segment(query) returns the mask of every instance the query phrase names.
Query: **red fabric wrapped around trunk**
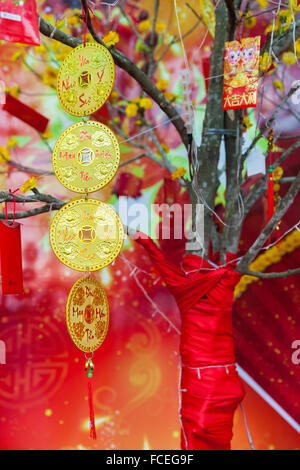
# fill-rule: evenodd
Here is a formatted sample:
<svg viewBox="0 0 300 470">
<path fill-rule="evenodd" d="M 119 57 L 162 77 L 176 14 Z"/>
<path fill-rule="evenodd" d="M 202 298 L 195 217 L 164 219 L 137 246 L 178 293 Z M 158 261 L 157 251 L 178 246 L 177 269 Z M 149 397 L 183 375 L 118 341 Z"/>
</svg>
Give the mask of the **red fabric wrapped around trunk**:
<svg viewBox="0 0 300 470">
<path fill-rule="evenodd" d="M 182 264 L 182 270 L 169 261 L 150 238 L 137 231 L 136 241 L 144 246 L 169 289 L 175 298 L 181 313 L 182 323 L 182 329 L 180 346 L 181 362 L 181 389 L 182 395 L 180 416 L 182 425 L 181 442 L 182 449 L 197 450 L 205 450 L 230 449 L 234 413 L 244 394 L 242 383 L 236 371 L 232 322 L 232 308 L 234 288 L 240 278 L 240 274 L 234 271 L 234 263 L 214 269 L 212 265 L 197 255 L 186 255 Z M 233 254 L 227 253 L 227 263 L 233 259 Z"/>
</svg>

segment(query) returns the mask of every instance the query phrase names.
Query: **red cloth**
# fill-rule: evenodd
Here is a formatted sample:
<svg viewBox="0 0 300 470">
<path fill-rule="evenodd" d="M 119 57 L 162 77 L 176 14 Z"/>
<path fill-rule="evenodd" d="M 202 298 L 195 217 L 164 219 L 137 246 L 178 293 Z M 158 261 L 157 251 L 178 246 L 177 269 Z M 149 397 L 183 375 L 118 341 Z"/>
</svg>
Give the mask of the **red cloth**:
<svg viewBox="0 0 300 470">
<path fill-rule="evenodd" d="M 212 265 L 197 255 L 186 255 L 182 264 L 182 270 L 169 261 L 150 238 L 138 231 L 136 241 L 146 249 L 164 281 L 175 298 L 181 313 L 182 323 L 180 350 L 182 362 L 182 374 L 181 379 L 182 401 L 181 412 L 182 426 L 181 449 L 202 450 L 230 449 L 234 413 L 239 403 L 243 399 L 244 393 L 242 384 L 235 367 L 234 342 L 232 324 L 232 308 L 234 288 L 240 278 L 240 274 L 234 271 L 235 263 L 230 264 L 226 267 L 214 269 Z M 233 259 L 233 254 L 227 253 L 227 262 Z"/>
<path fill-rule="evenodd" d="M 44 133 L 48 124 L 49 120 L 44 116 L 39 113 L 32 108 L 26 105 L 8 93 L 6 93 L 6 101 L 2 108 L 4 110 L 8 112 L 12 115 L 18 118 L 41 133 Z"/>
<path fill-rule="evenodd" d="M 9 294 L 23 294 L 23 281 L 22 258 L 21 235 L 21 226 L 19 223 L 15 222 L 0 221 L 0 254 L 1 274 L 2 292 L 4 295 Z"/>
</svg>

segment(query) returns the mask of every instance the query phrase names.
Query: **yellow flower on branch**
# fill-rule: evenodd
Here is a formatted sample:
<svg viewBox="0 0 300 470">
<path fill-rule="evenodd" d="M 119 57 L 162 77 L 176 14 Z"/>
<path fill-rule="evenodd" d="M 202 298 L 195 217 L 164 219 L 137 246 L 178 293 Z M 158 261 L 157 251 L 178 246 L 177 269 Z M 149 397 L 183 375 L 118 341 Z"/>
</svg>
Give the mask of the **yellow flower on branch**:
<svg viewBox="0 0 300 470">
<path fill-rule="evenodd" d="M 167 144 L 163 143 L 162 142 L 161 146 L 166 154 L 169 153 L 170 150 Z"/>
<path fill-rule="evenodd" d="M 164 32 L 166 28 L 166 24 L 163 22 L 157 22 L 156 25 L 155 29 L 158 34 L 162 33 Z"/>
<path fill-rule="evenodd" d="M 295 53 L 289 52 L 284 52 L 282 55 L 282 61 L 287 65 L 292 65 L 296 63 L 296 58 L 294 54 Z"/>
<path fill-rule="evenodd" d="M 138 106 L 134 103 L 129 103 L 127 106 L 125 111 L 127 116 L 131 118 L 135 116 L 137 114 L 138 110 Z"/>
<path fill-rule="evenodd" d="M 7 148 L 13 149 L 17 144 L 17 139 L 13 137 L 10 137 L 7 143 Z"/>
<path fill-rule="evenodd" d="M 113 46 L 119 42 L 119 37 L 118 33 L 111 31 L 109 33 L 102 38 L 102 40 L 108 47 L 112 47 Z"/>
<path fill-rule="evenodd" d="M 270 55 L 266 52 L 264 52 L 263 56 L 260 56 L 259 61 L 259 70 L 263 72 L 267 71 L 271 66 L 272 64 L 272 59 Z"/>
<path fill-rule="evenodd" d="M 254 27 L 256 24 L 256 18 L 255 16 L 251 16 L 251 14 L 247 13 L 245 19 L 245 26 L 250 29 Z"/>
<path fill-rule="evenodd" d="M 13 62 L 16 62 L 21 56 L 23 52 L 22 50 L 20 50 L 16 51 L 11 57 L 11 61 Z"/>
<path fill-rule="evenodd" d="M 47 51 L 46 47 L 44 47 L 46 46 L 42 44 L 39 46 L 34 46 L 34 52 L 41 55 L 42 54 L 46 53 Z"/>
<path fill-rule="evenodd" d="M 179 167 L 181 168 L 176 169 L 171 175 L 172 180 L 179 179 L 183 177 L 185 175 L 186 171 L 183 167 Z"/>
<path fill-rule="evenodd" d="M 165 97 L 171 102 L 173 102 L 177 97 L 178 96 L 172 93 L 167 91 L 167 92 L 164 93 Z"/>
<path fill-rule="evenodd" d="M 4 163 L 11 160 L 11 156 L 7 148 L 3 146 L 0 146 L 0 163 Z"/>
<path fill-rule="evenodd" d="M 297 12 L 300 11 L 300 4 L 298 4 L 298 0 L 289 0 L 289 6 L 292 7 L 293 11 Z"/>
<path fill-rule="evenodd" d="M 268 4 L 268 1 L 266 0 L 257 0 L 258 5 L 263 9 L 267 8 Z"/>
<path fill-rule="evenodd" d="M 42 139 L 47 140 L 51 139 L 53 136 L 50 131 L 46 131 L 42 134 L 41 135 Z"/>
<path fill-rule="evenodd" d="M 243 119 L 243 125 L 244 129 L 247 129 L 252 127 L 253 125 L 250 121 L 248 117 L 245 116 Z"/>
<path fill-rule="evenodd" d="M 25 181 L 21 188 L 20 189 L 21 192 L 25 193 L 31 190 L 36 187 L 37 179 L 35 177 L 31 177 L 29 180 Z"/>
<path fill-rule="evenodd" d="M 6 87 L 5 90 L 6 92 L 11 94 L 14 98 L 18 98 L 18 97 L 20 93 L 20 89 L 19 85 L 15 85 L 14 87 L 10 88 Z"/>
<path fill-rule="evenodd" d="M 273 83 L 274 87 L 278 89 L 278 90 L 282 92 L 284 91 L 283 82 L 279 80 L 274 80 Z"/>
<path fill-rule="evenodd" d="M 165 91 L 167 88 L 169 84 L 170 83 L 166 80 L 159 79 L 161 80 L 158 80 L 156 85 L 159 90 L 161 91 Z"/>
<path fill-rule="evenodd" d="M 148 109 L 153 108 L 153 104 L 151 100 L 150 99 L 150 98 L 145 97 L 147 98 L 142 98 L 139 103 L 140 108 L 144 109 Z"/>
<path fill-rule="evenodd" d="M 150 30 L 151 26 L 151 24 L 149 20 L 144 20 L 139 23 L 138 28 L 140 32 L 145 32 Z"/>
<path fill-rule="evenodd" d="M 56 85 L 56 81 L 58 70 L 51 66 L 48 66 L 43 76 L 43 82 L 45 85 L 54 86 Z"/>
<path fill-rule="evenodd" d="M 110 97 L 110 101 L 113 105 L 114 104 L 117 102 L 118 96 L 119 96 L 117 91 L 115 90 L 114 89 L 111 93 Z"/>
</svg>

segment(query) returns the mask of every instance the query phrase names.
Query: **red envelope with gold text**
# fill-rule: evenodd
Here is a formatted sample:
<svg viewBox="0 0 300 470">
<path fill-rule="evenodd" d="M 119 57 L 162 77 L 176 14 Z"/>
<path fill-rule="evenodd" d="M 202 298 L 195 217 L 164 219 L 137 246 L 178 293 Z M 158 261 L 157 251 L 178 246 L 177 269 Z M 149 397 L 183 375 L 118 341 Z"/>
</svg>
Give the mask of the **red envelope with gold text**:
<svg viewBox="0 0 300 470">
<path fill-rule="evenodd" d="M 223 104 L 223 110 L 248 108 L 251 107 L 256 107 L 257 101 L 257 94 L 259 69 L 260 36 L 242 38 L 240 42 L 236 40 L 225 43 L 224 66 Z"/>
</svg>

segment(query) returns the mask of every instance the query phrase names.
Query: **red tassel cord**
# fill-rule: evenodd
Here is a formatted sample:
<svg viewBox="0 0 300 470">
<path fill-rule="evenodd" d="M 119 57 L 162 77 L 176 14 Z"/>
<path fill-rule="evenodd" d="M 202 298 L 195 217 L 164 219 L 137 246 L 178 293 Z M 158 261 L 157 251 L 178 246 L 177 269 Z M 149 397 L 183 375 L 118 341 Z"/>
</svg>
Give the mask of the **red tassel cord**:
<svg viewBox="0 0 300 470">
<path fill-rule="evenodd" d="M 273 130 L 271 127 L 269 131 L 268 146 L 268 180 L 267 197 L 268 201 L 267 216 L 267 222 L 269 222 L 272 217 L 274 213 L 274 195 L 273 174 L 272 158 L 273 142 Z M 270 236 L 266 244 L 269 244 L 271 240 Z"/>
<path fill-rule="evenodd" d="M 97 437 L 95 423 L 94 409 L 93 404 L 93 393 L 92 380 L 94 367 L 93 362 L 89 359 L 88 359 L 86 364 L 86 368 L 88 368 L 88 399 L 89 403 L 90 419 L 90 438 L 96 441 Z"/>
</svg>

